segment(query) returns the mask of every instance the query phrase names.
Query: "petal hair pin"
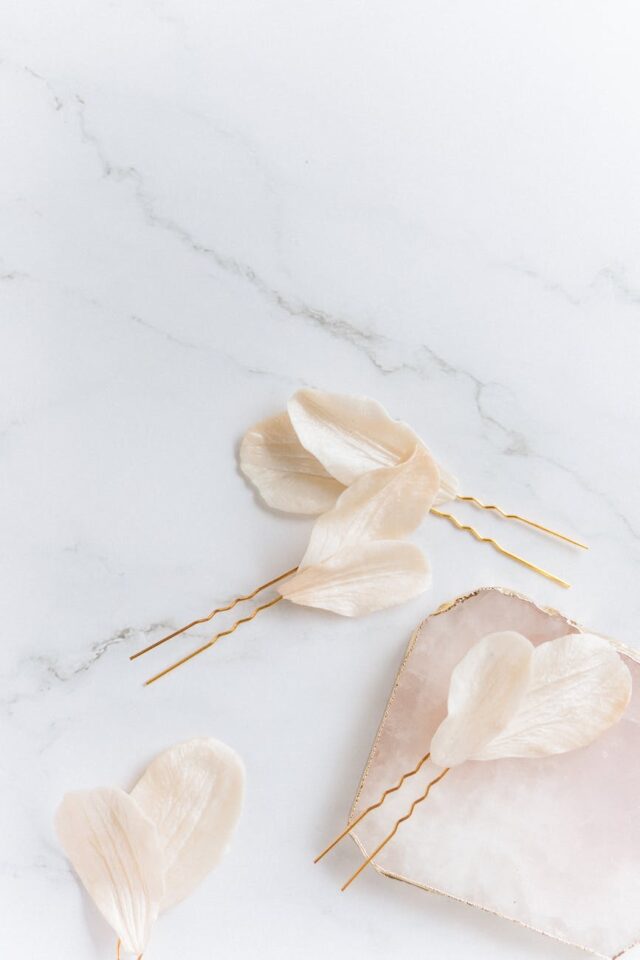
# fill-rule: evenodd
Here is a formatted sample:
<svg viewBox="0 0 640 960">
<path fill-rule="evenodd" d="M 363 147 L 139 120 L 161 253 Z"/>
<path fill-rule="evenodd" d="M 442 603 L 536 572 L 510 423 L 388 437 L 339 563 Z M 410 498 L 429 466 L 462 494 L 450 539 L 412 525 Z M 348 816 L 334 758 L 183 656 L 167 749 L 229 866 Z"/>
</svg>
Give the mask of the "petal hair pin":
<svg viewBox="0 0 640 960">
<path fill-rule="evenodd" d="M 459 662 L 451 674 L 446 717 L 435 731 L 428 749 L 413 768 L 408 771 L 373 804 L 356 817 L 315 859 L 316 864 L 373 811 L 429 762 L 436 767 L 435 776 L 341 889 L 346 890 L 393 838 L 401 826 L 428 797 L 432 789 L 456 768 L 468 761 L 493 761 L 505 758 L 539 758 L 566 753 L 589 745 L 622 717 L 630 701 L 632 684 L 630 671 L 610 642 L 595 635 L 571 634 L 547 641 L 536 647 L 523 635 L 514 631 L 502 631 L 487 635 L 476 643 Z"/>
<path fill-rule="evenodd" d="M 404 542 L 429 513 L 440 517 L 506 556 L 565 588 L 567 581 L 511 551 L 439 507 L 450 501 L 464 501 L 586 550 L 585 544 L 532 520 L 460 492 L 457 480 L 438 464 L 416 433 L 406 424 L 391 418 L 379 403 L 367 397 L 334 394 L 302 388 L 289 399 L 287 410 L 255 425 L 246 433 L 240 448 L 240 467 L 270 507 L 287 512 L 317 516 L 307 549 L 299 564 L 205 615 L 195 619 L 130 656 L 133 660 L 271 588 L 276 595 L 187 655 L 146 681 L 147 686 L 214 646 L 221 639 L 284 599 L 296 604 L 324 609 L 346 616 L 360 616 L 407 601 L 425 590 L 430 583 L 427 560 L 415 544 Z"/>
<path fill-rule="evenodd" d="M 119 788 L 102 788 L 66 794 L 56 814 L 56 827 L 60 842 L 89 896 L 117 936 L 116 957 L 132 955 L 141 960 L 158 914 L 185 899 L 219 862 L 235 828 L 243 800 L 244 768 L 236 752 L 214 739 L 195 739 L 173 747 L 156 757 L 129 795 Z"/>
</svg>

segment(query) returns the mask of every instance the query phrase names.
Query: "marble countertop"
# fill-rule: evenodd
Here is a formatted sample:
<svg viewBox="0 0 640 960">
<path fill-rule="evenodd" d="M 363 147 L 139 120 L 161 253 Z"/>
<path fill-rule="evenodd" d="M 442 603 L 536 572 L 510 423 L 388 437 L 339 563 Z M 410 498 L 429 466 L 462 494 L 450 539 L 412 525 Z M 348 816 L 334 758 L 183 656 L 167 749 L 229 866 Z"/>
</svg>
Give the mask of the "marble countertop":
<svg viewBox="0 0 640 960">
<path fill-rule="evenodd" d="M 348 842 L 318 868 L 311 858 L 344 821 L 409 635 L 419 620 L 443 601 L 490 583 L 519 591 L 633 647 L 640 643 L 640 402 L 640 223 L 637 6 L 629 2 L 514 4 L 494 2 L 327 3 L 135 0 L 129 3 L 26 0 L 5 11 L 0 48 L 2 150 L 0 154 L 0 482 L 2 659 L 0 663 L 0 948 L 15 958 L 113 958 L 114 939 L 76 882 L 52 832 L 52 814 L 65 790 L 113 783 L 128 787 L 155 752 L 190 735 L 214 735 L 238 749 L 248 766 L 248 801 L 227 858 L 190 900 L 160 919 L 147 960 L 217 957 L 251 960 L 436 956 L 449 960 L 575 960 L 583 954 L 481 913 L 368 872 L 343 896 L 338 888 L 360 860 Z M 128 655 L 169 628 L 296 564 L 310 523 L 265 510 L 237 471 L 237 443 L 248 425 L 278 409 L 300 384 L 373 395 L 416 429 L 469 492 L 581 536 L 592 546 L 588 555 L 471 509 L 458 510 L 490 535 L 574 583 L 566 592 L 430 516 L 417 536 L 433 563 L 431 592 L 401 608 L 353 622 L 283 604 L 149 690 L 140 684 L 167 656 L 129 664 Z"/>
</svg>

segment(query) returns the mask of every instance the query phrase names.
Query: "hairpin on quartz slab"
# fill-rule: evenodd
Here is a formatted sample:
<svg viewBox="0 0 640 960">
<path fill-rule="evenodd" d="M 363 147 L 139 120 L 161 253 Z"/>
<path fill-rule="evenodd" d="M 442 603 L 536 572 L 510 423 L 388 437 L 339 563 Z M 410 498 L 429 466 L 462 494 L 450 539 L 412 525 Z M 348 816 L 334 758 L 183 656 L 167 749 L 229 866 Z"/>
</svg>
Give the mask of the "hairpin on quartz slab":
<svg viewBox="0 0 640 960">
<path fill-rule="evenodd" d="M 449 501 L 464 501 L 584 549 L 585 545 L 540 523 L 459 492 L 458 481 L 439 465 L 411 427 L 391 418 L 380 404 L 369 398 L 302 389 L 290 398 L 286 411 L 257 424 L 244 437 L 240 452 L 240 466 L 269 506 L 282 511 L 317 516 L 307 549 L 300 563 L 241 596 L 178 629 L 132 655 L 134 660 L 193 628 L 275 586 L 275 596 L 146 682 L 147 686 L 207 650 L 224 637 L 284 599 L 297 604 L 329 610 L 345 616 L 359 616 L 410 600 L 429 585 L 429 566 L 418 546 L 404 542 L 429 512 L 444 519 L 522 565 L 566 588 L 568 582 L 508 549 L 439 507 Z"/>
<path fill-rule="evenodd" d="M 129 795 L 117 787 L 67 793 L 56 814 L 56 829 L 62 845 L 90 897 L 117 935 L 116 955 L 119 960 L 122 951 L 141 960 L 159 913 L 186 898 L 221 858 L 233 832 L 242 806 L 245 770 L 235 751 L 213 739 L 196 739 L 175 746 L 156 757 Z"/>
<path fill-rule="evenodd" d="M 589 745 L 623 716 L 631 696 L 631 673 L 610 642 L 594 635 L 572 634 L 545 642 L 536 647 L 517 631 L 501 631 L 487 635 L 475 644 L 455 667 L 451 675 L 446 717 L 435 731 L 428 750 L 417 763 L 347 826 L 316 858 L 317 863 L 366 817 L 431 761 L 439 771 L 341 889 L 345 890 L 394 837 L 399 829 L 451 770 L 469 761 L 490 761 L 505 758 L 538 758 L 566 753 Z"/>
</svg>

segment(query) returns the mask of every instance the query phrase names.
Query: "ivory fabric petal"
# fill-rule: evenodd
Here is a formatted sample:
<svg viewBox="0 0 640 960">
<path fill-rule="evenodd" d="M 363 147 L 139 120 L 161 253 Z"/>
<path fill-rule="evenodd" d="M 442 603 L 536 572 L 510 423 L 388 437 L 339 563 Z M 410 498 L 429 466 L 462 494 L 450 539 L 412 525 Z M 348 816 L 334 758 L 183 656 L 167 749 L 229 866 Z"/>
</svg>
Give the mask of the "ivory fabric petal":
<svg viewBox="0 0 640 960">
<path fill-rule="evenodd" d="M 119 937 L 126 952 L 141 955 L 146 948 L 164 891 L 163 873 L 164 869 L 156 827 L 129 795 L 117 788 L 102 788 L 94 790 L 72 792 L 65 796 L 56 814 L 56 828 L 61 844 L 84 886 L 100 911 Z"/>
<path fill-rule="evenodd" d="M 160 908 L 166 909 L 187 897 L 222 857 L 235 827 L 242 805 L 244 790 L 244 767 L 239 757 L 231 748 L 213 738 L 201 738 L 179 744 L 160 754 L 149 766 L 130 794 L 157 828 L 165 869 L 165 891 Z"/>
<path fill-rule="evenodd" d="M 454 767 L 477 755 L 482 748 L 501 732 L 518 709 L 531 681 L 534 648 L 527 638 L 514 631 L 501 631 L 487 635 L 471 648 L 454 669 L 451 677 L 448 699 L 448 715 L 435 732 L 431 744 L 431 758 L 437 766 Z"/>
<path fill-rule="evenodd" d="M 518 709 L 501 733 L 474 755 L 475 760 L 488 760 L 506 757 L 538 757 L 563 753 L 588 745 L 623 716 L 631 696 L 631 674 L 614 647 L 606 639 L 590 634 L 573 634 L 543 643 L 535 649 L 531 684 Z"/>
<path fill-rule="evenodd" d="M 409 457 L 420 440 L 409 426 L 390 417 L 380 403 L 367 397 L 336 394 L 310 389 L 301 389 L 288 401 L 288 412 L 294 429 L 302 445 L 321 462 L 330 475 L 346 485 L 371 470 L 395 465 Z"/>
<path fill-rule="evenodd" d="M 317 515 L 331 508 L 344 488 L 300 442 L 293 428 L 288 414 L 284 412 L 259 422 L 248 430 L 242 441 L 240 449 L 240 466 L 242 471 L 255 486 L 267 504 L 275 509 L 302 514 Z"/>
<path fill-rule="evenodd" d="M 422 552 L 416 545 L 400 541 L 377 540 L 345 548 L 320 564 L 308 566 L 283 583 L 278 589 L 282 596 L 294 603 L 329 610 L 344 616 L 360 616 L 404 602 L 416 596 L 427 588 L 430 581 L 429 566 Z"/>
<path fill-rule="evenodd" d="M 368 472 L 353 482 L 341 495 L 334 508 L 318 518 L 314 525 L 307 550 L 300 564 L 300 568 L 320 563 L 344 548 L 373 540 L 398 540 L 405 537 L 418 527 L 431 506 L 439 486 L 439 472 L 434 460 L 423 447 L 417 446 L 408 460 L 398 465 Z"/>
</svg>

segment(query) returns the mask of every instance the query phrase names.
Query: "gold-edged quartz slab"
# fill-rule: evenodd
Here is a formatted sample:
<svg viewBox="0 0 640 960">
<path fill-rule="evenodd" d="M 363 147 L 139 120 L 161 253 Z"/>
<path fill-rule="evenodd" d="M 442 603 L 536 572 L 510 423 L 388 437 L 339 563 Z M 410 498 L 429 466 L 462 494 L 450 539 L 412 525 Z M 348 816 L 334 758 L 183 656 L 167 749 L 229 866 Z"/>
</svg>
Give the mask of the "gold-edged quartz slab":
<svg viewBox="0 0 640 960">
<path fill-rule="evenodd" d="M 445 777 L 373 862 L 378 872 L 486 910 L 610 960 L 640 942 L 640 662 L 636 653 L 616 645 L 632 672 L 633 688 L 632 700 L 623 719 L 588 747 L 555 757 L 465 763 Z M 375 801 L 422 757 L 445 713 L 451 671 L 472 645 L 488 633 L 508 629 L 520 632 L 536 644 L 571 633 L 580 633 L 582 629 L 556 612 L 542 609 L 527 599 L 492 587 L 451 602 L 426 619 L 415 632 L 397 677 L 353 807 L 353 817 Z M 429 763 L 379 809 L 371 813 L 352 833 L 367 856 L 421 793 L 436 771 Z"/>
</svg>

